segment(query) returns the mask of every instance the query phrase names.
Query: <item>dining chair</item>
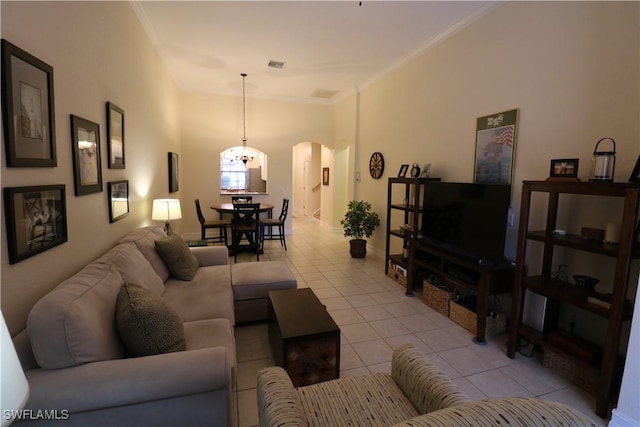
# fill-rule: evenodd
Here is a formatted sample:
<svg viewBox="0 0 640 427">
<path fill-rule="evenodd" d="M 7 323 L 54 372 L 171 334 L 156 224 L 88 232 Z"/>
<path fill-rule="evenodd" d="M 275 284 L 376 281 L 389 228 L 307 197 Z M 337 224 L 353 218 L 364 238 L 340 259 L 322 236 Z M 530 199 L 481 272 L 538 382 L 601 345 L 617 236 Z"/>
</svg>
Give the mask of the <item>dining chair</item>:
<svg viewBox="0 0 640 427">
<path fill-rule="evenodd" d="M 234 255 L 234 262 L 237 262 L 237 254 L 242 248 L 247 248 L 256 253 L 257 257 L 257 261 L 259 261 L 259 254 L 261 247 L 259 214 L 260 203 L 233 203 L 233 217 L 231 222 L 232 236 L 232 247 Z M 240 245 L 244 237 L 249 242 L 245 245 Z"/>
<path fill-rule="evenodd" d="M 289 199 L 283 199 L 281 212 L 278 218 L 265 218 L 260 220 L 260 226 L 261 228 L 260 233 L 262 241 L 262 246 L 264 246 L 264 240 L 279 240 L 285 251 L 287 250 L 285 236 L 285 222 L 288 213 Z M 278 226 L 278 235 L 273 235 L 273 227 Z M 266 232 L 266 227 L 270 228 L 268 234 Z"/>
<path fill-rule="evenodd" d="M 201 207 L 199 199 L 195 199 L 196 212 L 201 226 L 201 240 L 204 240 L 214 242 L 219 242 L 224 243 L 226 247 L 228 244 L 228 239 L 227 228 L 231 223 L 227 220 L 207 220 L 204 216 Z M 218 229 L 218 236 L 207 237 L 207 229 Z"/>
<path fill-rule="evenodd" d="M 251 203 L 254 201 L 253 200 L 252 196 L 232 196 L 231 199 L 232 199 L 232 203 L 239 203 L 237 202 L 246 203 Z"/>
</svg>

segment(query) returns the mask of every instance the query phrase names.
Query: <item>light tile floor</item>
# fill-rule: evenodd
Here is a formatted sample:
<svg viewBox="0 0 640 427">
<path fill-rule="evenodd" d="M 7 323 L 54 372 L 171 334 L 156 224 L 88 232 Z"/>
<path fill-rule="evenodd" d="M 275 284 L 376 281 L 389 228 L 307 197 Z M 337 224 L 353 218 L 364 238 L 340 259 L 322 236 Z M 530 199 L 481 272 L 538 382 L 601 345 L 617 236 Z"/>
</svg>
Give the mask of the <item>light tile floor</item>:
<svg viewBox="0 0 640 427">
<path fill-rule="evenodd" d="M 534 396 L 565 403 L 581 411 L 604 426 L 608 423 L 594 414 L 595 398 L 544 367 L 536 357 L 528 358 L 519 354 L 513 360 L 506 357 L 506 334 L 488 339 L 488 345 L 481 346 L 472 343 L 472 334 L 449 319 L 426 306 L 419 295 L 407 298 L 403 288 L 384 274 L 384 260 L 379 255 L 369 252 L 365 259 L 351 259 L 348 243 L 340 233 L 331 230 L 313 219 L 294 217 L 292 234 L 286 237 L 288 250 L 284 251 L 278 241 L 266 241 L 262 260 L 282 260 L 288 264 L 301 287 L 310 287 L 325 305 L 341 330 L 341 377 L 390 370 L 392 348 L 405 343 L 412 343 L 428 356 L 472 400 L 506 396 Z M 256 375 L 261 368 L 274 365 L 265 323 L 236 327 L 238 375 L 237 381 L 238 419 L 240 427 L 258 426 L 256 387 Z M 256 257 L 249 254 L 240 254 L 237 262 L 254 262 Z"/>
</svg>

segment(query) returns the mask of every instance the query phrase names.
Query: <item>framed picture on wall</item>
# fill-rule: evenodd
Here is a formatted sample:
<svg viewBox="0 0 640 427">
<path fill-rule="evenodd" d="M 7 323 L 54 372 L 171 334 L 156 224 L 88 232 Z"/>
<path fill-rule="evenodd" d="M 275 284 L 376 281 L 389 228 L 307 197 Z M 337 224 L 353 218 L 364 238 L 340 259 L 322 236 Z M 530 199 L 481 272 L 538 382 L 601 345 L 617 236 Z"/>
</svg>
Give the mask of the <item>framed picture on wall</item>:
<svg viewBox="0 0 640 427">
<path fill-rule="evenodd" d="M 511 181 L 517 130 L 518 108 L 482 117 L 477 119 L 474 183 L 497 184 L 509 185 Z"/>
<path fill-rule="evenodd" d="M 20 187 L 4 187 L 4 197 L 9 259 L 9 263 L 13 264 L 61 244 L 67 241 L 65 185 L 51 185 Z"/>
<path fill-rule="evenodd" d="M 177 192 L 179 189 L 179 157 L 177 153 L 169 152 L 168 155 L 168 160 L 169 182 L 169 193 Z"/>
<path fill-rule="evenodd" d="M 1 43 L 2 55 L 2 106 L 6 163 L 8 167 L 57 167 L 55 132 L 54 96 L 53 68 L 37 58 L 3 39 Z"/>
<path fill-rule="evenodd" d="M 123 110 L 111 102 L 107 102 L 107 133 L 108 155 L 108 168 L 113 169 L 125 169 L 124 133 L 124 129 L 125 119 Z"/>
<path fill-rule="evenodd" d="M 79 196 L 98 192 L 102 192 L 101 160 L 100 151 L 100 133 L 98 124 L 71 114 L 72 143 L 75 195 Z"/>
<path fill-rule="evenodd" d="M 330 168 L 326 167 L 322 169 L 322 183 L 324 186 L 328 186 L 329 184 L 329 169 Z"/>
<path fill-rule="evenodd" d="M 112 223 L 123 218 L 129 214 L 129 183 L 128 180 L 108 182 L 109 219 L 111 224 Z"/>
</svg>

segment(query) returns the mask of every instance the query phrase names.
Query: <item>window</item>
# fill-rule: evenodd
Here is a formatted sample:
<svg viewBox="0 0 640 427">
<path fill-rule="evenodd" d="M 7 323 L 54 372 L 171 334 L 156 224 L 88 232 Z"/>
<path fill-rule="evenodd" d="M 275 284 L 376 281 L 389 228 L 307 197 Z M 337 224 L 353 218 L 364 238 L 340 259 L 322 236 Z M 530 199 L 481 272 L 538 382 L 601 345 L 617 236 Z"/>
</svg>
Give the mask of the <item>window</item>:
<svg viewBox="0 0 640 427">
<path fill-rule="evenodd" d="M 242 162 L 237 160 L 221 159 L 221 190 L 227 191 L 247 190 L 247 168 Z"/>
<path fill-rule="evenodd" d="M 266 193 L 267 155 L 259 150 L 249 147 L 236 146 L 220 152 L 221 190 L 221 194 L 240 193 Z M 246 163 L 240 157 L 246 153 L 247 157 Z"/>
</svg>

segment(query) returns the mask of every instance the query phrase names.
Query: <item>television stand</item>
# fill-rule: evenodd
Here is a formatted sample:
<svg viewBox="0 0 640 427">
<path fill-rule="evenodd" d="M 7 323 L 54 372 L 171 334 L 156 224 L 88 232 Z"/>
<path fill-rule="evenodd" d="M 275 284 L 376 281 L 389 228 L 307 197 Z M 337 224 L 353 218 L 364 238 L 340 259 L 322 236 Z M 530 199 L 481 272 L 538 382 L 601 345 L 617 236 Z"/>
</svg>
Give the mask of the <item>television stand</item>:
<svg viewBox="0 0 640 427">
<path fill-rule="evenodd" d="M 473 341 L 478 344 L 486 344 L 486 336 L 487 314 L 489 310 L 489 296 L 499 294 L 510 293 L 513 281 L 514 267 L 511 262 L 505 261 L 483 265 L 466 257 L 450 253 L 436 247 L 417 241 L 410 253 L 417 268 L 426 271 L 428 275 L 433 274 L 439 277 L 456 289 L 470 291 L 477 296 L 477 333 Z"/>
</svg>

